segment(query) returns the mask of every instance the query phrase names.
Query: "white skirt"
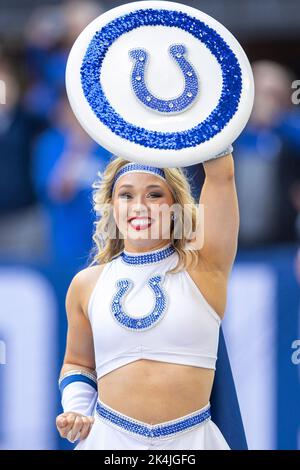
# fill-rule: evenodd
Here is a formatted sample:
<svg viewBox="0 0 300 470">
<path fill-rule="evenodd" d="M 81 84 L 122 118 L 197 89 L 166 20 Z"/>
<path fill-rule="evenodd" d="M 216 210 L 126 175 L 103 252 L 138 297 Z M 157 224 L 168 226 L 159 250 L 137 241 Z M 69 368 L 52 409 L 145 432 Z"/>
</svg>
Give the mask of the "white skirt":
<svg viewBox="0 0 300 470">
<path fill-rule="evenodd" d="M 176 419 L 153 425 L 134 419 L 113 409 L 98 399 L 94 413 L 95 420 L 89 433 L 89 435 L 75 446 L 74 450 L 151 450 L 160 449 L 165 450 L 169 449 L 188 450 L 230 450 L 228 445 L 220 430 L 211 419 L 210 414 L 210 404 L 200 409 Z"/>
</svg>

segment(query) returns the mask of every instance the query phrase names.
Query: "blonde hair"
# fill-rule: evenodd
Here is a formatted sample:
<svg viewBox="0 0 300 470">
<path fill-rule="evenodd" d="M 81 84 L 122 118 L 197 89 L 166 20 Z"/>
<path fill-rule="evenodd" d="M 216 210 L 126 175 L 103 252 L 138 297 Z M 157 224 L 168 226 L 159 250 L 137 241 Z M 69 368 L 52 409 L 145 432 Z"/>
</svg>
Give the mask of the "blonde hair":
<svg viewBox="0 0 300 470">
<path fill-rule="evenodd" d="M 96 263 L 99 264 L 107 263 L 120 254 L 124 248 L 124 240 L 120 237 L 120 233 L 111 211 L 103 211 L 103 207 L 111 207 L 112 203 L 112 183 L 117 172 L 129 161 L 119 157 L 114 157 L 107 165 L 103 174 L 98 173 L 99 178 L 93 185 L 94 190 L 93 194 L 94 210 L 99 217 L 94 224 L 95 228 L 93 239 L 95 246 L 91 253 L 93 258 L 91 265 Z M 189 250 L 185 249 L 186 242 L 191 240 L 196 227 L 196 215 L 197 207 L 191 192 L 190 184 L 184 170 L 180 168 L 164 168 L 165 176 L 168 184 L 173 193 L 174 203 L 185 208 L 184 213 L 190 221 L 190 226 L 186 233 L 182 234 L 180 238 L 174 238 L 174 223 L 171 230 L 171 242 L 179 256 L 178 262 L 174 268 L 167 272 L 175 273 L 197 262 L 198 257 L 195 250 Z M 112 223 L 117 236 L 113 238 L 109 237 L 108 230 Z M 182 211 L 177 215 L 176 224 L 178 219 L 182 224 Z"/>
</svg>

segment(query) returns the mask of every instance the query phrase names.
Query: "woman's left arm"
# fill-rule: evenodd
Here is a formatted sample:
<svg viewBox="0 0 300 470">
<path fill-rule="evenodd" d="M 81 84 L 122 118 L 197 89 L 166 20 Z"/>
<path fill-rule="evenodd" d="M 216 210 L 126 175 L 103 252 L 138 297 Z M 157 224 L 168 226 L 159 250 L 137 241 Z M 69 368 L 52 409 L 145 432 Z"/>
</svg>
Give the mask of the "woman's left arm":
<svg viewBox="0 0 300 470">
<path fill-rule="evenodd" d="M 238 203 L 234 175 L 234 161 L 231 153 L 228 155 L 210 160 L 203 163 L 205 174 L 205 181 L 200 196 L 200 201 L 201 207 L 204 212 L 204 234 L 203 245 L 199 252 L 200 256 L 204 262 L 214 270 L 220 271 L 227 276 L 230 272 L 236 255 L 239 225 L 239 216 Z"/>
</svg>

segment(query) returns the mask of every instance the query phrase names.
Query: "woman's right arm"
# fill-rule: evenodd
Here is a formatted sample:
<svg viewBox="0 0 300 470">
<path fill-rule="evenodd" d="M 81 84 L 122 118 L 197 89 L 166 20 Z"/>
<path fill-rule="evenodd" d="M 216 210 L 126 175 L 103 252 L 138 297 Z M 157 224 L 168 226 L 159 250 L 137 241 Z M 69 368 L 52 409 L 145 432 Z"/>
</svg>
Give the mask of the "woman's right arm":
<svg viewBox="0 0 300 470">
<path fill-rule="evenodd" d="M 95 375 L 95 361 L 93 339 L 91 327 L 86 313 L 87 285 L 90 285 L 91 277 L 93 268 L 88 268 L 81 271 L 75 275 L 68 289 L 66 297 L 66 309 L 68 324 L 66 347 L 64 359 L 60 374 L 60 378 L 71 371 L 85 371 Z M 56 422 L 57 428 L 61 436 L 67 438 L 71 441 L 75 441 L 80 431 L 80 439 L 86 438 L 95 419 L 91 416 L 86 416 L 81 413 L 73 411 L 67 411 L 57 416 Z"/>
</svg>

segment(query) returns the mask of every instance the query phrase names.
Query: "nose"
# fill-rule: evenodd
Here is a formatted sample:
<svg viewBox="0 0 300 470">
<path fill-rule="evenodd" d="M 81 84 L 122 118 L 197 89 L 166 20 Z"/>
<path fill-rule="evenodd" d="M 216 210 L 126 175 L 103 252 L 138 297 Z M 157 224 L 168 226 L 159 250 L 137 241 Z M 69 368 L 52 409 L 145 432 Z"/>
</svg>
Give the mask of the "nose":
<svg viewBox="0 0 300 470">
<path fill-rule="evenodd" d="M 132 202 L 133 204 L 138 206 L 140 205 L 144 205 L 146 201 L 146 200 L 143 194 L 137 194 L 132 200 Z"/>
<path fill-rule="evenodd" d="M 137 195 L 129 202 L 130 204 L 130 214 L 133 216 L 141 216 L 139 217 L 146 216 L 146 217 L 150 216 L 150 211 L 151 209 L 152 208 L 148 207 L 147 200 L 143 195 Z"/>
</svg>

